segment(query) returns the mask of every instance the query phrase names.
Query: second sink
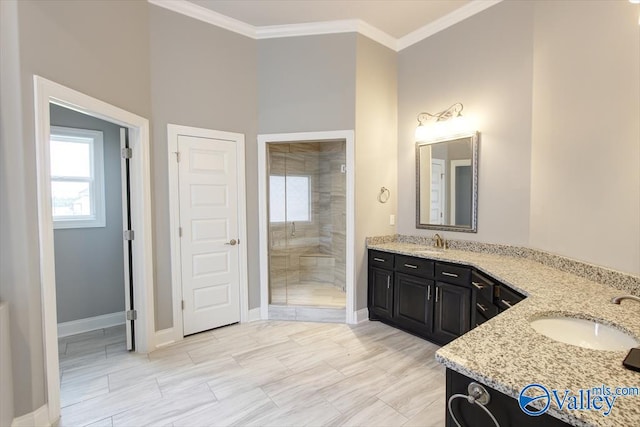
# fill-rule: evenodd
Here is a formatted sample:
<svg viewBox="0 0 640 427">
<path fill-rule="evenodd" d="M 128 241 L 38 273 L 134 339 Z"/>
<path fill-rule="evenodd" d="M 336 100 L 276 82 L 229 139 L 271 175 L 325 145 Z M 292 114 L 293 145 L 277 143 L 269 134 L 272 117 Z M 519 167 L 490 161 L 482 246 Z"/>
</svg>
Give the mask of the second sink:
<svg viewBox="0 0 640 427">
<path fill-rule="evenodd" d="M 624 351 L 637 346 L 640 344 L 634 337 L 616 328 L 597 321 L 589 320 L 579 318 L 560 316 L 548 316 L 531 321 L 530 325 L 539 333 L 557 341 L 589 349 L 615 351 Z"/>
</svg>

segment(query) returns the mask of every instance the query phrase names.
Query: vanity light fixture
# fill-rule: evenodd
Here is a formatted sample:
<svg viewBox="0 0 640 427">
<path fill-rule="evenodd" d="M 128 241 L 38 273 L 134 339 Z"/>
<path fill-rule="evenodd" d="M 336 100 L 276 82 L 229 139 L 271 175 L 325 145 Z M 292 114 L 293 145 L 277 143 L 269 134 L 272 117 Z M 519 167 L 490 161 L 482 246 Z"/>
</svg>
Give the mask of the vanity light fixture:
<svg viewBox="0 0 640 427">
<path fill-rule="evenodd" d="M 471 127 L 469 121 L 464 118 L 461 113 L 463 109 L 462 103 L 455 103 L 447 109 L 437 113 L 433 114 L 426 112 L 421 113 L 417 115 L 418 125 L 415 132 L 415 138 L 416 142 L 437 142 L 444 139 L 451 139 L 457 136 L 468 135 L 474 131 Z"/>
</svg>

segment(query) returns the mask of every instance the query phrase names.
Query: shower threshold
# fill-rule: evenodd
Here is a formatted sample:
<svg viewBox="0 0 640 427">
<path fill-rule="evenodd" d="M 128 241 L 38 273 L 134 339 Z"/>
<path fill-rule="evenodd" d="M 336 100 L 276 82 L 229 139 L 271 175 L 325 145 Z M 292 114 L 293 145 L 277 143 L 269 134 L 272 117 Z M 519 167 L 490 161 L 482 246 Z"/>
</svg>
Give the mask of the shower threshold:
<svg viewBox="0 0 640 427">
<path fill-rule="evenodd" d="M 270 304 L 268 308 L 268 319 L 273 320 L 308 321 L 313 322 L 340 323 L 346 323 L 346 308 L 335 308 L 311 306 L 298 306 L 276 305 Z"/>
</svg>

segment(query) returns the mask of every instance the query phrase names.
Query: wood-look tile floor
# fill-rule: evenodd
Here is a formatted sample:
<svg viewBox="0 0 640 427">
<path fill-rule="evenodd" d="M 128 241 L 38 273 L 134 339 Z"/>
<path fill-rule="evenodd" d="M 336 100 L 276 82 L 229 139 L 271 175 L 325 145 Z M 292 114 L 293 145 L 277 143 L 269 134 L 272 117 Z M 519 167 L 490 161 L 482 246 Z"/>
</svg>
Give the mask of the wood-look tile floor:
<svg viewBox="0 0 640 427">
<path fill-rule="evenodd" d="M 147 425 L 170 426 L 322 426 L 444 426 L 445 386 L 444 368 L 434 360 L 436 345 L 377 322 L 365 322 L 358 325 L 273 321 L 261 321 L 233 325 L 188 337 L 181 342 L 144 355 L 126 352 L 123 327 L 105 329 L 60 339 L 61 395 L 62 406 L 60 426 L 140 426 Z"/>
</svg>

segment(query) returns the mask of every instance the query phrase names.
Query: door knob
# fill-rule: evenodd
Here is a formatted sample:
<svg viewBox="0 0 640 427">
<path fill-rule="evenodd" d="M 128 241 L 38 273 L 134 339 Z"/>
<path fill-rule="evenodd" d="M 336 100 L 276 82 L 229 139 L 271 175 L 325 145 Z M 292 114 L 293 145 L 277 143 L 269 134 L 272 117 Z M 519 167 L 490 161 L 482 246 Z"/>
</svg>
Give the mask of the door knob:
<svg viewBox="0 0 640 427">
<path fill-rule="evenodd" d="M 235 239 L 231 239 L 228 243 L 225 243 L 225 245 L 229 245 L 233 246 L 237 244 L 239 242 Z"/>
</svg>

